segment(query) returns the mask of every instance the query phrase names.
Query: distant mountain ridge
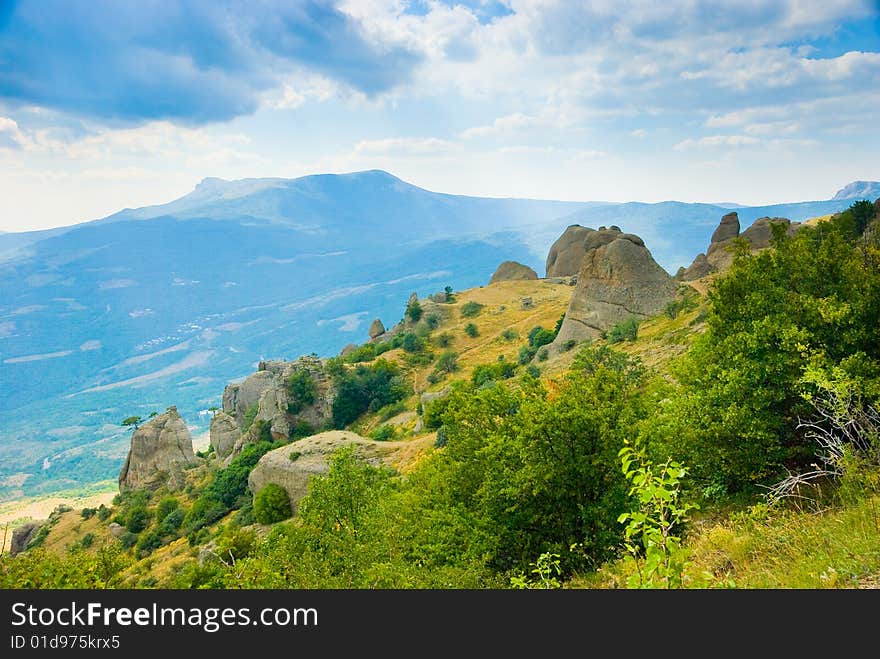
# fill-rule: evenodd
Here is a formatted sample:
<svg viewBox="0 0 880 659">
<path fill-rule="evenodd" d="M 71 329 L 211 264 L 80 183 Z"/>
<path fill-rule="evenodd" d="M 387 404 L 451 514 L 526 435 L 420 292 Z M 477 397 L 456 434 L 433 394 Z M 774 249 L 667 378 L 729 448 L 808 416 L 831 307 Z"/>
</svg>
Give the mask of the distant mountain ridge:
<svg viewBox="0 0 880 659">
<path fill-rule="evenodd" d="M 363 340 L 371 319 L 380 318 L 389 326 L 401 318 L 410 291 L 423 296 L 450 286 L 459 291 L 486 283 L 499 262 L 516 261 L 542 274 L 548 249 L 568 224 L 618 226 L 643 238 L 657 262 L 671 274 L 703 250 L 726 207 L 712 204 L 575 202 L 471 197 L 426 191 L 378 169 L 350 174 L 229 181 L 206 177 L 192 192 L 167 204 L 124 210 L 100 220 L 44 231 L 0 235 L 0 383 L 6 395 L 0 414 L 0 499 L 114 477 L 128 437 L 118 421 L 176 405 L 195 433 L 204 432 L 224 384 L 248 374 L 261 359 L 336 354 L 346 344 Z M 851 203 L 844 199 L 736 209 L 744 225 L 764 215 L 802 219 L 841 210 Z"/>
<path fill-rule="evenodd" d="M 835 194 L 832 200 L 856 200 L 863 199 L 874 200 L 880 197 L 880 182 L 872 181 L 856 181 L 847 185 Z"/>
</svg>

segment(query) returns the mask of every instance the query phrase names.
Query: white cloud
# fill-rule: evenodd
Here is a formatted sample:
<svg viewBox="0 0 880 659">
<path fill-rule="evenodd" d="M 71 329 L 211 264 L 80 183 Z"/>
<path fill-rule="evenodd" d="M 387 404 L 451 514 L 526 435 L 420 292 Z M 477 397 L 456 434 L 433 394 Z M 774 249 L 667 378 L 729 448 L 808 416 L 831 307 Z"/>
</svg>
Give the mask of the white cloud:
<svg viewBox="0 0 880 659">
<path fill-rule="evenodd" d="M 425 156 L 448 153 L 461 150 L 461 144 L 447 140 L 435 138 L 388 138 L 390 139 L 366 140 L 356 143 L 355 152 L 360 155 L 372 155 Z"/>
<path fill-rule="evenodd" d="M 472 127 L 461 132 L 461 138 L 468 139 L 486 137 L 505 136 L 515 132 L 534 127 L 544 123 L 541 119 L 520 113 L 515 113 L 495 119 L 492 124 Z"/>
<path fill-rule="evenodd" d="M 88 340 L 80 345 L 79 350 L 82 351 L 92 351 L 101 349 L 103 343 L 99 340 Z"/>
<path fill-rule="evenodd" d="M 68 356 L 74 352 L 71 350 L 65 350 L 49 353 L 35 354 L 11 358 L 2 360 L 4 364 L 11 364 L 31 362 L 63 357 Z"/>
</svg>

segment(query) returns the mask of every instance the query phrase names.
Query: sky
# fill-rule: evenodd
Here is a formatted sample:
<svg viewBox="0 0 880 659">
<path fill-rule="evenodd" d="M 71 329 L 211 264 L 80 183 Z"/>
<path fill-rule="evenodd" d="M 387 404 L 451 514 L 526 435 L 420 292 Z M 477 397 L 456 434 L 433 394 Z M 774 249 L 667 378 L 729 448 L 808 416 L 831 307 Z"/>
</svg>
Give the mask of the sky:
<svg viewBox="0 0 880 659">
<path fill-rule="evenodd" d="M 124 208 L 164 203 L 187 193 L 203 178 L 285 177 L 382 169 L 427 190 L 493 197 L 652 202 L 667 200 L 761 204 L 826 199 L 852 180 L 880 180 L 880 2 L 863 0 L 321 0 L 144 0 L 134 3 L 105 0 L 0 0 L 0 231 L 20 231 L 62 226 L 103 217 Z"/>
</svg>

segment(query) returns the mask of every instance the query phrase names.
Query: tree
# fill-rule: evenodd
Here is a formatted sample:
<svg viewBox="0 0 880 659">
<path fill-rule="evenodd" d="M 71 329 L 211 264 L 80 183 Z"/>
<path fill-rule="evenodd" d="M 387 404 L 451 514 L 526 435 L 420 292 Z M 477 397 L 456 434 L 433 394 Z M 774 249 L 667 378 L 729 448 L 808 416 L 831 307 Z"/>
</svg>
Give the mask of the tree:
<svg viewBox="0 0 880 659">
<path fill-rule="evenodd" d="M 143 421 L 142 417 L 138 416 L 129 416 L 121 421 L 121 425 L 129 427 L 134 431 L 138 429 L 139 426 Z"/>
<path fill-rule="evenodd" d="M 407 306 L 405 311 L 405 315 L 412 323 L 416 323 L 421 319 L 423 312 L 422 308 L 417 299 L 413 299 Z"/>
<path fill-rule="evenodd" d="M 261 524 L 273 524 L 288 519 L 293 515 L 288 494 L 284 488 L 275 483 L 268 483 L 255 496 L 253 505 L 255 518 Z"/>
</svg>

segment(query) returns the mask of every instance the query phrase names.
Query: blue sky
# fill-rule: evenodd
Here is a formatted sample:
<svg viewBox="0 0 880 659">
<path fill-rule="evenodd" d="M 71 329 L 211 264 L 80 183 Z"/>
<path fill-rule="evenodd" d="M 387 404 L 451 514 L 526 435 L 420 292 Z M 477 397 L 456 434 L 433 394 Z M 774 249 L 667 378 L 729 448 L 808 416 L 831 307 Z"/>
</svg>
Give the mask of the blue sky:
<svg viewBox="0 0 880 659">
<path fill-rule="evenodd" d="M 880 180 L 878 113 L 880 106 L 880 5 L 862 0 L 765 0 L 656 2 L 652 0 L 372 0 L 222 1 L 0 0 L 0 230 L 13 231 L 64 225 L 105 216 L 120 209 L 164 202 L 189 192 L 201 178 L 285 177 L 380 168 L 425 188 L 452 193 L 581 200 L 769 203 L 827 198 L 852 179 Z"/>
</svg>

